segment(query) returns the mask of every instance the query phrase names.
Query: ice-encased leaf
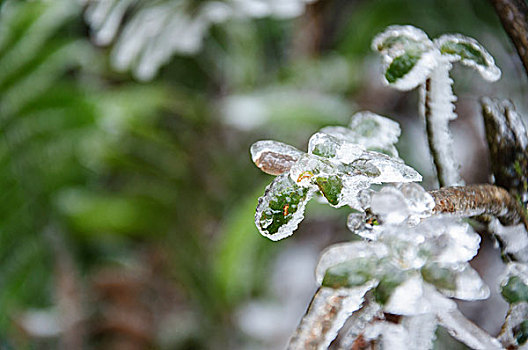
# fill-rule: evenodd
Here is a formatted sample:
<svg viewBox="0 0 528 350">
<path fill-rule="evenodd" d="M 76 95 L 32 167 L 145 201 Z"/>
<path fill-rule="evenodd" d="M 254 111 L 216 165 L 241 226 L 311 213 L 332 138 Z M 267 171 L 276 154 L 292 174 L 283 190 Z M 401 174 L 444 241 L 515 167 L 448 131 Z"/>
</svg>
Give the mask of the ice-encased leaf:
<svg viewBox="0 0 528 350">
<path fill-rule="evenodd" d="M 318 284 L 322 284 L 328 269 L 344 263 L 357 261 L 375 261 L 387 256 L 387 248 L 385 245 L 374 242 L 361 242 L 350 242 L 333 245 L 323 251 L 315 270 L 316 280 Z M 374 270 L 369 273 L 374 274 Z"/>
<path fill-rule="evenodd" d="M 360 286 L 371 280 L 373 280 L 375 276 L 376 266 L 376 260 L 371 258 L 360 258 L 348 261 L 329 267 L 326 272 L 321 285 L 325 287 L 336 288 L 346 287 L 348 288 Z"/>
<path fill-rule="evenodd" d="M 508 264 L 505 274 L 502 279 L 501 286 L 501 293 L 503 297 L 508 303 L 512 304 L 520 302 L 528 302 L 528 268 L 525 264 L 512 262 Z"/>
<path fill-rule="evenodd" d="M 364 151 L 362 158 L 350 164 L 347 164 L 313 154 L 305 154 L 290 168 L 290 178 L 301 187 L 311 188 L 321 191 L 331 206 L 338 207 L 346 205 L 358 210 L 363 210 L 360 200 L 360 192 L 369 188 L 371 184 L 378 184 L 389 181 L 399 182 L 408 181 L 414 181 L 422 178 L 413 169 L 404 165 L 401 161 L 393 159 L 380 153 Z M 377 168 L 378 163 L 381 169 Z"/>
<path fill-rule="evenodd" d="M 323 157 L 332 159 L 348 164 L 359 158 L 365 151 L 364 147 L 356 143 L 348 142 L 323 132 L 319 132 L 311 136 L 308 145 L 308 153 Z"/>
<path fill-rule="evenodd" d="M 458 34 L 445 34 L 434 40 L 435 44 L 443 55 L 447 56 L 450 61 L 459 61 L 463 64 L 476 69 L 481 74 L 484 79 L 491 81 L 495 81 L 499 79 L 501 75 L 500 69 L 496 66 L 493 58 L 489 52 L 479 43 L 475 39 Z"/>
<path fill-rule="evenodd" d="M 411 50 L 418 50 L 425 51 L 424 48 L 432 47 L 432 43 L 425 32 L 418 28 L 408 25 L 393 25 L 386 28 L 383 32 L 376 35 L 372 42 L 372 49 L 386 55 L 393 57 L 399 56 L 404 52 Z"/>
<path fill-rule="evenodd" d="M 422 248 L 427 250 L 430 254 L 429 261 L 445 264 L 454 264 L 469 261 L 477 254 L 480 244 L 480 236 L 473 230 L 469 224 L 447 216 L 427 218 L 412 229 L 422 234 L 426 237 Z"/>
<path fill-rule="evenodd" d="M 447 297 L 455 298 L 465 300 L 481 300 L 489 297 L 490 291 L 478 274 L 470 265 L 466 263 L 458 265 L 446 265 L 434 263 L 424 266 L 421 270 L 422 278 L 427 282 L 433 285 Z"/>
<path fill-rule="evenodd" d="M 501 248 L 504 253 L 512 255 L 519 261 L 524 263 L 528 262 L 528 233 L 523 223 L 517 225 L 507 226 L 503 226 L 498 219 L 493 219 L 489 226 L 490 230 L 497 236 L 501 243 Z"/>
<path fill-rule="evenodd" d="M 320 130 L 320 132 L 330 135 L 338 139 L 363 146 L 367 150 L 380 152 L 388 155 L 392 157 L 398 157 L 398 153 L 394 145 L 398 141 L 401 131 L 398 123 L 388 118 L 366 111 L 362 111 L 354 114 L 352 117 L 348 127 L 334 126 L 326 127 Z M 349 162 L 354 159 L 350 155 L 346 157 L 346 152 L 342 151 L 343 159 L 352 158 L 351 160 L 341 160 L 345 162 Z M 308 148 L 310 152 L 314 148 L 313 146 Z"/>
<path fill-rule="evenodd" d="M 383 55 L 385 68 L 384 80 L 386 84 L 390 85 L 400 90 L 411 90 L 425 82 L 425 81 L 437 64 L 439 53 L 431 41 L 423 31 L 412 26 L 389 26 L 386 30 L 375 37 L 372 44 L 372 48 L 378 51 Z"/>
<path fill-rule="evenodd" d="M 274 241 L 290 236 L 304 217 L 304 212 L 306 204 L 311 198 L 314 192 L 313 189 L 298 186 L 295 182 L 290 179 L 289 174 L 284 174 L 277 177 L 266 189 L 264 196 L 259 198 L 259 202 L 256 210 L 255 221 L 260 233 L 264 236 Z"/>
<path fill-rule="evenodd" d="M 401 133 L 400 127 L 398 123 L 390 119 L 368 111 L 360 111 L 353 115 L 348 127 L 356 133 L 356 142 L 364 146 L 367 150 L 380 152 L 388 155 L 392 157 L 398 157 L 398 153 L 394 145 L 396 144 Z"/>
<path fill-rule="evenodd" d="M 279 175 L 288 171 L 292 166 L 304 153 L 292 146 L 280 142 L 269 140 L 262 141 L 257 141 L 251 146 L 250 151 L 253 162 L 264 172 L 273 175 Z"/>
<path fill-rule="evenodd" d="M 400 315 L 406 315 L 410 316 L 428 313 L 433 313 L 439 310 L 446 310 L 456 308 L 456 304 L 452 301 L 443 296 L 431 286 L 423 283 L 421 276 L 417 275 L 408 279 L 394 290 L 387 303 L 384 307 L 384 311 Z"/>
</svg>

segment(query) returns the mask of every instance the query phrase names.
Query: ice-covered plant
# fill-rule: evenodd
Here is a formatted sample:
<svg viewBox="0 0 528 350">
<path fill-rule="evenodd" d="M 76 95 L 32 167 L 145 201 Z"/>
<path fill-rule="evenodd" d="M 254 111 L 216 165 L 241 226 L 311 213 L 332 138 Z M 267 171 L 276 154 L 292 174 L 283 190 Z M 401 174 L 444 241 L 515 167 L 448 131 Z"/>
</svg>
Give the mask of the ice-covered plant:
<svg viewBox="0 0 528 350">
<path fill-rule="evenodd" d="M 348 128 L 342 127 L 326 127 L 310 137 L 307 154 L 291 146 L 275 141 L 259 141 L 251 146 L 251 153 L 254 163 L 264 172 L 278 176 L 266 189 L 264 196 L 260 198 L 255 218 L 257 226 L 261 234 L 273 240 L 279 240 L 291 235 L 303 218 L 306 204 L 316 192 L 320 192 L 331 206 L 340 207 L 347 205 L 359 211 L 363 210 L 365 203 L 361 204 L 361 193 L 373 184 L 420 181 L 421 177 L 415 170 L 405 164 L 398 156 L 394 145 L 400 133 L 399 125 L 391 120 L 369 112 L 361 112 L 354 115 Z"/>
<path fill-rule="evenodd" d="M 382 54 L 385 68 L 384 79 L 386 84 L 400 90 L 408 91 L 420 86 L 421 92 L 420 110 L 425 117 L 429 143 L 439 181 L 441 186 L 452 185 L 462 185 L 463 181 L 459 175 L 458 164 L 454 161 L 451 138 L 448 127 L 449 121 L 456 119 L 455 106 L 456 97 L 453 93 L 452 88 L 453 81 L 449 75 L 453 62 L 458 62 L 477 70 L 486 81 L 497 81 L 501 75 L 500 69 L 495 65 L 494 60 L 487 50 L 474 39 L 458 34 L 451 34 L 443 35 L 431 41 L 425 32 L 412 26 L 402 26 L 396 25 L 388 27 L 384 32 L 377 35 L 372 42 L 372 48 Z"/>
<path fill-rule="evenodd" d="M 354 210 L 348 217 L 347 227 L 362 240 L 333 245 L 324 251 L 316 268 L 316 277 L 319 288 L 289 345 L 289 349 L 326 349 L 332 344 L 340 349 L 382 348 L 387 349 L 429 349 L 433 347 L 437 327 L 442 326 L 456 339 L 475 349 L 528 348 L 528 221 L 526 211 L 528 192 L 527 177 L 528 157 L 526 129 L 511 103 L 482 99 L 483 113 L 492 162 L 499 164 L 492 169 L 498 186 L 487 184 L 445 187 L 430 192 L 414 182 L 420 181 L 422 176 L 401 161 L 395 146 L 401 131 L 397 123 L 368 111 L 355 114 L 348 127 L 325 127 L 310 137 L 307 153 L 277 141 L 258 141 L 251 148 L 252 159 L 262 171 L 277 176 L 259 200 L 255 220 L 261 234 L 275 241 L 291 235 L 303 218 L 306 204 L 317 192 L 333 207 L 348 206 Z M 493 81 L 501 76 L 490 54 L 473 39 L 457 35 L 445 35 L 431 42 L 423 31 L 410 26 L 392 26 L 375 38 L 373 46 L 383 54 L 386 66 L 385 82 L 399 89 L 408 90 L 421 85 L 429 141 L 441 186 L 462 184 L 452 153 L 448 122 L 456 117 L 449 70 L 455 60 L 478 70 L 485 79 Z M 488 298 L 490 289 L 468 263 L 478 252 L 481 238 L 466 221 L 466 217 L 474 217 L 483 222 L 498 241 L 504 258 L 509 263 L 500 288 L 504 298 L 511 306 L 502 331 L 498 338 L 493 337 L 466 319 L 452 299 L 477 300 Z M 375 192 L 370 185 L 392 183 Z"/>
</svg>

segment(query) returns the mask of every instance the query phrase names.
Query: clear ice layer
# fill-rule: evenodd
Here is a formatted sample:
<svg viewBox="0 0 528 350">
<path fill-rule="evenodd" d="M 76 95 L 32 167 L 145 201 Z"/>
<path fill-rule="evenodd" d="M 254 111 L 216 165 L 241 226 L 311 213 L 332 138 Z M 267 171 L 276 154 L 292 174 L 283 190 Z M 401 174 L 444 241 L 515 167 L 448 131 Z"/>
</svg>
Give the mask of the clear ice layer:
<svg viewBox="0 0 528 350">
<path fill-rule="evenodd" d="M 262 141 L 257 141 L 251 146 L 250 151 L 253 162 L 264 172 L 273 175 L 279 175 L 288 171 L 299 159 L 304 153 L 292 146 L 277 141 L 267 140 Z"/>
</svg>

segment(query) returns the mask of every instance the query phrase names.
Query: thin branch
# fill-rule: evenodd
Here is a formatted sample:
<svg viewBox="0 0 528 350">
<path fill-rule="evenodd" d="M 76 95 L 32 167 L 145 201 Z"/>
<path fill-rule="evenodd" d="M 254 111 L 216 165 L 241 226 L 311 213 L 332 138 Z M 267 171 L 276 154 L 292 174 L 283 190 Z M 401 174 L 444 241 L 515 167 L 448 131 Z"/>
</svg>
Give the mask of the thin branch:
<svg viewBox="0 0 528 350">
<path fill-rule="evenodd" d="M 462 216 L 495 215 L 504 225 L 513 225 L 523 223 L 528 230 L 528 221 L 520 204 L 511 194 L 504 189 L 500 187 L 488 184 L 449 187 L 444 188 L 428 192 L 434 197 L 435 201 L 434 213 L 454 213 Z"/>
<path fill-rule="evenodd" d="M 484 349 L 489 350 L 498 349 L 502 349 L 500 342 L 496 339 L 467 319 L 458 309 L 446 311 L 446 310 L 438 312 L 437 317 L 440 325 L 447 329 L 450 335 L 473 349 Z"/>
<path fill-rule="evenodd" d="M 490 0 L 505 30 L 514 44 L 527 74 L 528 74 L 528 6 L 524 0 Z"/>
<path fill-rule="evenodd" d="M 450 120 L 455 119 L 454 104 L 457 98 L 453 95 L 452 86 L 453 81 L 449 76 L 449 71 L 452 65 L 448 62 L 441 62 L 439 66 L 433 71 L 431 77 L 427 79 L 422 90 L 422 112 L 424 116 L 429 147 L 436 171 L 440 187 L 459 185 L 464 185 L 464 182 L 460 176 L 459 170 L 459 166 L 454 156 L 453 149 L 453 142 L 449 127 Z"/>
</svg>

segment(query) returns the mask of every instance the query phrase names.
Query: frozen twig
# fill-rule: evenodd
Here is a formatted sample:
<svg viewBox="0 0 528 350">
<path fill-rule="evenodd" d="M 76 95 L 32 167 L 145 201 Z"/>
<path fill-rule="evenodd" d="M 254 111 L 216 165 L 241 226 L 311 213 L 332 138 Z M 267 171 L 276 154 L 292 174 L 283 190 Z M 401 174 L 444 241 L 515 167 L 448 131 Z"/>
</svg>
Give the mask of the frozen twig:
<svg viewBox="0 0 528 350">
<path fill-rule="evenodd" d="M 462 342 L 473 349 L 483 349 L 487 350 L 498 349 L 503 349 L 499 341 L 477 326 L 470 321 L 457 309 L 451 309 L 453 310 L 439 311 L 437 315 L 440 325 L 447 329 L 449 333 L 456 339 Z"/>
<path fill-rule="evenodd" d="M 452 80 L 449 76 L 449 71 L 451 67 L 450 63 L 446 61 L 445 63 L 436 67 L 433 71 L 430 78 L 425 81 L 424 112 L 428 143 L 436 170 L 440 187 L 456 185 L 463 185 L 464 183 L 459 174 L 459 166 L 455 159 L 453 152 L 453 142 L 451 134 L 449 130 L 449 121 L 457 117 L 454 111 L 454 102 L 457 100 L 452 91 Z"/>
<path fill-rule="evenodd" d="M 452 213 L 464 216 L 492 215 L 497 217 L 503 223 L 507 225 L 514 225 L 522 222 L 528 228 L 528 221 L 519 202 L 508 192 L 502 188 L 488 184 L 479 184 L 477 185 L 460 186 L 443 188 L 428 192 L 434 197 L 435 201 L 434 213 Z"/>
<path fill-rule="evenodd" d="M 368 284 L 366 286 L 355 289 L 351 289 L 345 288 L 337 289 L 322 287 L 317 290 L 310 304 L 306 313 L 291 340 L 288 349 L 292 350 L 327 349 L 351 314 L 361 307 L 365 292 L 373 286 Z"/>
<path fill-rule="evenodd" d="M 516 48 L 527 74 L 528 74 L 528 6 L 525 0 L 490 0 L 505 30 L 510 37 Z"/>
</svg>

